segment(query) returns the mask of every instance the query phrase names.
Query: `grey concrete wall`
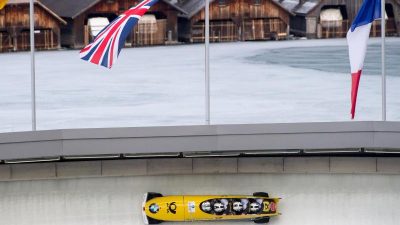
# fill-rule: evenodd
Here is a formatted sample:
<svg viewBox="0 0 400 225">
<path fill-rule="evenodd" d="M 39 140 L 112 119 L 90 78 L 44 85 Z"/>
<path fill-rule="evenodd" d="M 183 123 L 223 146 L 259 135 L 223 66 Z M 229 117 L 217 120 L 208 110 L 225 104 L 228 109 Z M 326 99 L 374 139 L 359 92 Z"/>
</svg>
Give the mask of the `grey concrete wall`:
<svg viewBox="0 0 400 225">
<path fill-rule="evenodd" d="M 243 194 L 250 195 L 254 192 L 262 191 L 268 192 L 270 196 L 282 197 L 278 207 L 282 215 L 271 218 L 270 225 L 398 225 L 400 220 L 400 175 L 366 174 L 286 174 L 267 173 L 263 174 L 222 174 L 140 176 L 130 177 L 107 177 L 84 179 L 63 179 L 7 182 L 0 182 L 0 224 L 9 225 L 144 225 L 141 216 L 143 193 L 151 191 L 159 192 L 165 195 L 206 194 Z M 254 225 L 252 221 L 220 222 L 164 223 L 169 225 Z"/>
<path fill-rule="evenodd" d="M 339 157 L 334 157 L 330 159 L 331 165 L 331 171 L 335 173 L 373 173 L 377 172 L 377 158 L 371 157 L 373 158 L 366 158 L 346 157 L 347 158 Z"/>
<path fill-rule="evenodd" d="M 174 174 L 172 175 L 179 174 L 191 174 L 193 166 L 192 165 L 192 159 L 188 159 L 186 158 L 184 159 L 175 158 L 171 159 L 157 159 L 147 160 L 147 174 L 152 175 L 161 175 Z"/>
<path fill-rule="evenodd" d="M 230 173 L 236 174 L 238 171 L 237 160 L 239 159 L 235 158 L 196 158 L 194 159 L 193 160 L 193 173 L 196 174 L 232 174 Z"/>
<path fill-rule="evenodd" d="M 330 158 L 328 157 L 306 157 L 302 158 L 298 157 L 288 157 L 284 159 L 284 171 L 288 173 L 326 173 L 330 172 Z"/>
<path fill-rule="evenodd" d="M 11 178 L 11 172 L 10 165 L 0 165 L 0 181 L 6 180 L 10 180 Z"/>
<path fill-rule="evenodd" d="M 400 174 L 400 158 L 377 158 L 377 172 L 382 173 L 387 173 Z"/>
<path fill-rule="evenodd" d="M 56 178 L 56 164 L 54 163 L 33 163 L 29 164 L 11 164 L 11 179 L 16 180 L 26 180 L 45 179 L 49 179 Z"/>
<path fill-rule="evenodd" d="M 203 174 L 316 174 L 320 173 L 339 174 L 400 174 L 400 158 L 372 157 L 262 157 L 245 157 L 241 158 L 175 158 L 153 159 L 142 159 L 91 161 L 80 161 L 48 163 L 6 164 L 0 165 L 0 181 L 30 180 L 45 179 L 82 178 L 89 177 L 126 176 L 180 175 Z"/>
<path fill-rule="evenodd" d="M 255 124 L 233 125 L 187 126 L 165 127 L 117 128 L 59 130 L 9 133 L 0 133 L 0 160 L 25 159 L 43 157 L 51 157 L 79 155 L 156 153 L 175 152 L 226 151 L 238 151 L 242 152 L 260 150 L 266 151 L 275 150 L 302 149 L 347 149 L 351 148 L 388 149 L 400 149 L 400 122 L 335 122 L 331 123 L 305 123 L 283 124 Z"/>
<path fill-rule="evenodd" d="M 105 176 L 131 176 L 146 175 L 147 173 L 147 160 L 143 159 L 135 159 L 131 160 L 112 160 L 102 161 L 102 175 Z"/>
<path fill-rule="evenodd" d="M 273 157 L 265 158 L 267 157 L 262 157 L 256 158 L 250 157 L 248 158 L 239 158 L 238 161 L 238 173 L 282 173 L 283 171 L 283 158 L 281 157 Z"/>
<path fill-rule="evenodd" d="M 102 174 L 102 161 L 79 161 L 75 162 L 61 162 L 56 164 L 56 169 L 57 177 L 63 178 L 90 177 L 101 176 Z"/>
</svg>

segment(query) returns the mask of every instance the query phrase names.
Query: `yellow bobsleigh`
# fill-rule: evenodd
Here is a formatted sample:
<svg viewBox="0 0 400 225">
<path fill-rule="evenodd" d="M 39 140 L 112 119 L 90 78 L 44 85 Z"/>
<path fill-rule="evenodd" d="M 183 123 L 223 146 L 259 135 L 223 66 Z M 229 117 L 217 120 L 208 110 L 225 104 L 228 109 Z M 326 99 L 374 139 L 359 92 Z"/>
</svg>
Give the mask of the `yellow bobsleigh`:
<svg viewBox="0 0 400 225">
<path fill-rule="evenodd" d="M 149 192 L 145 194 L 142 209 L 143 219 L 146 224 L 157 224 L 166 221 L 193 221 L 238 220 L 250 220 L 256 223 L 268 223 L 271 217 L 279 215 L 277 207 L 280 198 L 270 198 L 266 192 L 255 192 L 253 196 L 239 195 L 191 195 L 163 196 L 158 193 Z"/>
</svg>

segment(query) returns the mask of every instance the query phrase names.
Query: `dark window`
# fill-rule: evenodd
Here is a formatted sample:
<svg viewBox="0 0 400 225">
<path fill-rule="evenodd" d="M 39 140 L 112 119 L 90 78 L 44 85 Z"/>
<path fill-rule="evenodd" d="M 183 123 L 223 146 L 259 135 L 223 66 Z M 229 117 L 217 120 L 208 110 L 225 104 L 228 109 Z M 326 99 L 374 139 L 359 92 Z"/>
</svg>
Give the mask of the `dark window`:
<svg viewBox="0 0 400 225">
<path fill-rule="evenodd" d="M 386 13 L 388 17 L 389 18 L 393 18 L 394 16 L 393 6 L 390 4 L 386 4 L 385 9 L 386 9 Z"/>
<path fill-rule="evenodd" d="M 254 5 L 261 5 L 261 0 L 253 0 Z"/>
</svg>

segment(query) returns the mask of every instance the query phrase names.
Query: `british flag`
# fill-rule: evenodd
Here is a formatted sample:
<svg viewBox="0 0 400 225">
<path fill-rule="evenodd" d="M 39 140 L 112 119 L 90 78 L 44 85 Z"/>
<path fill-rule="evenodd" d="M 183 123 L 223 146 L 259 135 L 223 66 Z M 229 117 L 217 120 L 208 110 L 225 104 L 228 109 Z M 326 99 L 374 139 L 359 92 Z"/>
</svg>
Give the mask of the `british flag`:
<svg viewBox="0 0 400 225">
<path fill-rule="evenodd" d="M 100 31 L 91 44 L 88 45 L 80 51 L 80 58 L 89 62 L 109 68 L 111 68 L 113 64 L 117 58 L 124 44 L 127 37 L 137 23 L 140 18 L 144 15 L 149 8 L 155 4 L 159 0 L 144 0 L 136 6 L 129 9 L 119 16 L 108 25 Z"/>
</svg>

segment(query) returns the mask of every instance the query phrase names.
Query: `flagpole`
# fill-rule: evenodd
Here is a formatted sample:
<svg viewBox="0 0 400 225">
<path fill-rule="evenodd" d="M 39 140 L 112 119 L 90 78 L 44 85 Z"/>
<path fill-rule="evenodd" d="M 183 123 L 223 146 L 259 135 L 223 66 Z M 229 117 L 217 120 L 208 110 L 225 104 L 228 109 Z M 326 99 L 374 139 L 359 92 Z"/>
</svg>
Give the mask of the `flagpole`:
<svg viewBox="0 0 400 225">
<path fill-rule="evenodd" d="M 210 79 L 209 58 L 209 0 L 205 0 L 205 121 L 206 125 L 210 125 Z"/>
<path fill-rule="evenodd" d="M 30 15 L 30 40 L 31 70 L 31 93 L 32 121 L 32 130 L 36 132 L 36 108 L 35 79 L 35 56 L 34 54 L 35 50 L 34 29 L 34 0 L 30 0 L 30 7 L 29 11 Z"/>
<path fill-rule="evenodd" d="M 385 0 L 381 0 L 381 58 L 382 82 L 382 121 L 386 121 L 386 88 L 385 59 L 385 26 L 386 28 L 385 21 L 386 17 L 385 8 Z"/>
</svg>

